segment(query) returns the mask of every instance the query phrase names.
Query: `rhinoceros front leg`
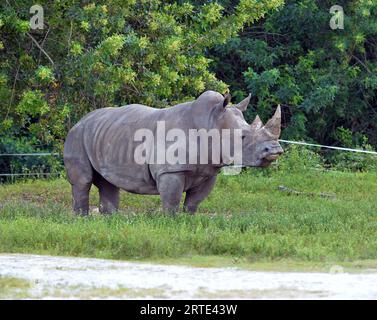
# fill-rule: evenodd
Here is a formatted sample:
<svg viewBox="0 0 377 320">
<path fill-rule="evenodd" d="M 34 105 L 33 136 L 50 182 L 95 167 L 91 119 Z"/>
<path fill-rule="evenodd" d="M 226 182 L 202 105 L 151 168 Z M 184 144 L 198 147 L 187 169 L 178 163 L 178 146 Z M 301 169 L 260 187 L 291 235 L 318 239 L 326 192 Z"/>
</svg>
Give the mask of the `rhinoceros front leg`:
<svg viewBox="0 0 377 320">
<path fill-rule="evenodd" d="M 216 181 L 216 176 L 212 176 L 214 177 L 210 177 L 205 181 L 201 184 L 195 187 L 188 190 L 187 189 L 184 205 L 184 210 L 192 214 L 196 212 L 198 205 L 209 195 L 213 188 Z"/>
<path fill-rule="evenodd" d="M 178 211 L 185 183 L 185 177 L 183 173 L 165 173 L 160 175 L 157 182 L 157 187 L 162 201 L 163 211 L 170 213 L 175 213 Z"/>
</svg>

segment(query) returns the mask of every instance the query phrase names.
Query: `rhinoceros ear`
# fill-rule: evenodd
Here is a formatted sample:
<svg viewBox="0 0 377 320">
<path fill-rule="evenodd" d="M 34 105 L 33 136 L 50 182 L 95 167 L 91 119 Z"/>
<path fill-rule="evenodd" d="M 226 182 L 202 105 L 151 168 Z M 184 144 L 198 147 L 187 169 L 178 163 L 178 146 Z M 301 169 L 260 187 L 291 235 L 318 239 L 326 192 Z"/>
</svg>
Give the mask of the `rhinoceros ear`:
<svg viewBox="0 0 377 320">
<path fill-rule="evenodd" d="M 266 123 L 265 128 L 267 130 L 273 135 L 278 138 L 280 136 L 281 130 L 281 108 L 279 104 L 278 106 L 273 117 Z"/>
<path fill-rule="evenodd" d="M 255 119 L 254 120 L 251 125 L 251 129 L 254 131 L 258 130 L 263 127 L 263 124 L 259 116 L 257 115 Z"/>
<path fill-rule="evenodd" d="M 236 105 L 236 109 L 237 108 L 242 112 L 246 111 L 246 110 L 251 98 L 251 94 L 249 94 L 247 98 L 246 98 Z"/>
<path fill-rule="evenodd" d="M 231 95 L 229 94 L 227 94 L 224 96 L 223 107 L 224 108 L 229 104 L 231 100 Z"/>
</svg>

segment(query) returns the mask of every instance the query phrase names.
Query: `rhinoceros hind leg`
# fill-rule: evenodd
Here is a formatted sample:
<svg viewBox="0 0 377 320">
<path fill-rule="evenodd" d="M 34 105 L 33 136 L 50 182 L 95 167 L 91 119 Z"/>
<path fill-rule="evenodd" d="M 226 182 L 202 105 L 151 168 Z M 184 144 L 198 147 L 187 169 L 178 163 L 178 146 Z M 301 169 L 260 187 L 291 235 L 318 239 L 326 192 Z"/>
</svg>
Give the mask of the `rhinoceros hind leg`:
<svg viewBox="0 0 377 320">
<path fill-rule="evenodd" d="M 89 209 L 89 193 L 91 185 L 91 183 L 87 183 L 89 184 L 78 184 L 72 185 L 73 204 L 73 208 L 76 213 L 80 215 L 88 215 Z"/>
<path fill-rule="evenodd" d="M 158 179 L 157 184 L 158 189 L 162 202 L 164 212 L 172 213 L 176 213 L 178 211 L 183 191 L 184 190 L 185 178 L 184 174 L 180 173 L 165 173 L 160 175 Z"/>
<path fill-rule="evenodd" d="M 192 214 L 196 212 L 198 205 L 209 195 L 213 188 L 216 181 L 216 176 L 215 176 L 208 178 L 206 181 L 199 185 L 186 191 L 186 195 L 184 205 L 184 210 Z"/>
<path fill-rule="evenodd" d="M 100 203 L 99 207 L 99 211 L 104 214 L 109 214 L 118 210 L 119 206 L 119 188 L 109 182 L 96 172 L 95 171 L 94 178 L 94 183 L 99 191 Z"/>
<path fill-rule="evenodd" d="M 67 171 L 67 175 L 68 179 L 72 186 L 73 206 L 73 210 L 78 214 L 87 215 L 89 210 L 89 193 L 92 183 L 93 175 L 93 171 L 91 166 L 88 160 L 83 157 L 79 158 L 69 157 L 64 157 L 65 164 Z"/>
</svg>

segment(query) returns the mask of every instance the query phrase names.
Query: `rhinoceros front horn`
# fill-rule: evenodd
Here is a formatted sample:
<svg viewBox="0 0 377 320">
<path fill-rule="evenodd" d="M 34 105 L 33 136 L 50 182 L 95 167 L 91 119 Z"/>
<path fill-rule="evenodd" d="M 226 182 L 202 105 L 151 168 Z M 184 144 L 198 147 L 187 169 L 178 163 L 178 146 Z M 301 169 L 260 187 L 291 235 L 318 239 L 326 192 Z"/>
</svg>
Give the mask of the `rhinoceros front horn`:
<svg viewBox="0 0 377 320">
<path fill-rule="evenodd" d="M 278 106 L 273 117 L 268 121 L 264 127 L 267 130 L 274 136 L 277 138 L 275 139 L 279 138 L 281 131 L 281 108 L 279 104 Z"/>
</svg>

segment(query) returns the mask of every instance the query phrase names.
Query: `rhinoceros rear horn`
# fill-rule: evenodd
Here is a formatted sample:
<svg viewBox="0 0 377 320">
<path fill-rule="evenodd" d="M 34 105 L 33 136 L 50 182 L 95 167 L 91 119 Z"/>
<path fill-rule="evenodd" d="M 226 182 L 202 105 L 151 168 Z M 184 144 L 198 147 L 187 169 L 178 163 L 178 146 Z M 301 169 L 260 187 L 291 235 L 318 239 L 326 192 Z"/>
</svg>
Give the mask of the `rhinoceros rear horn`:
<svg viewBox="0 0 377 320">
<path fill-rule="evenodd" d="M 279 138 L 281 131 L 281 108 L 279 104 L 278 106 L 273 117 L 268 121 L 264 127 L 267 130 L 274 136 L 277 138 L 275 139 Z"/>
<path fill-rule="evenodd" d="M 251 129 L 254 131 L 256 131 L 263 127 L 263 124 L 259 116 L 257 115 L 255 119 L 254 120 L 251 125 Z"/>
<path fill-rule="evenodd" d="M 251 98 L 251 94 L 249 94 L 247 98 L 246 98 L 236 105 L 236 109 L 237 108 L 242 112 L 246 111 L 246 110 Z"/>
<path fill-rule="evenodd" d="M 229 94 L 227 94 L 224 96 L 223 107 L 224 108 L 229 104 L 231 100 L 231 95 Z"/>
</svg>

